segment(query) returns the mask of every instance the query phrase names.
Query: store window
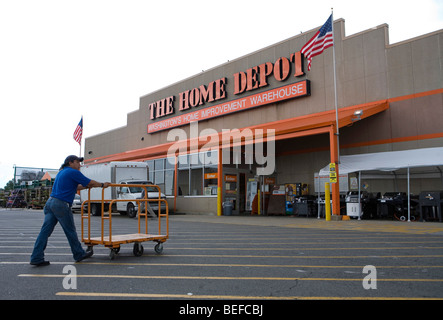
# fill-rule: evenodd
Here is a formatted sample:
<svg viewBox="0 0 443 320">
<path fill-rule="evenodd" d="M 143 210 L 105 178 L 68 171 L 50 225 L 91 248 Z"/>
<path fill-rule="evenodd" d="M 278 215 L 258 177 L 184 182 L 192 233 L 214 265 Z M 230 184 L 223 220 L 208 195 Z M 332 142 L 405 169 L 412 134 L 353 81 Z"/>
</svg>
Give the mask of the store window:
<svg viewBox="0 0 443 320">
<path fill-rule="evenodd" d="M 154 183 L 154 160 L 147 160 L 149 161 L 144 161 L 148 164 L 149 170 L 149 178 L 148 178 L 150 182 Z"/>
<path fill-rule="evenodd" d="M 207 195 L 217 195 L 218 177 L 218 172 L 217 168 L 216 168 L 208 167 L 210 168 L 205 168 L 204 181 L 204 194 Z"/>
<path fill-rule="evenodd" d="M 217 195 L 218 177 L 218 151 L 205 151 L 204 154 L 204 195 Z"/>
<path fill-rule="evenodd" d="M 164 170 L 160 170 L 162 171 L 155 171 L 154 174 L 154 184 L 158 185 L 164 193 L 165 186 L 164 179 Z"/>
<path fill-rule="evenodd" d="M 189 168 L 189 155 L 181 155 L 179 156 L 178 157 L 178 168 L 180 169 L 184 169 Z"/>
<path fill-rule="evenodd" d="M 149 166 L 149 178 L 152 183 L 159 186 L 162 192 L 167 196 L 174 196 L 174 176 L 175 166 L 174 162 L 175 162 L 174 158 L 162 158 L 160 159 L 150 160 L 146 161 Z"/>
<path fill-rule="evenodd" d="M 187 169 L 180 169 L 178 172 L 178 194 L 179 196 L 184 195 L 189 195 L 189 168 Z"/>
<path fill-rule="evenodd" d="M 217 151 L 207 151 L 199 153 L 195 153 L 187 155 L 178 156 L 178 195 L 190 196 L 215 195 L 217 194 L 217 183 L 218 155 Z M 206 173 L 211 174 L 213 175 L 206 175 Z"/>
<path fill-rule="evenodd" d="M 157 159 L 155 160 L 154 161 L 154 168 L 157 172 L 159 170 L 163 170 L 165 164 L 164 164 L 166 159 Z"/>
<path fill-rule="evenodd" d="M 202 191 L 203 185 L 203 178 L 202 173 L 203 175 L 203 169 L 201 168 L 194 168 L 190 170 L 190 195 L 202 195 L 203 193 L 203 189 Z"/>
<path fill-rule="evenodd" d="M 166 170 L 165 173 L 165 187 L 164 191 L 165 195 L 174 195 L 174 170 Z"/>
<path fill-rule="evenodd" d="M 189 162 L 188 155 L 182 155 L 178 156 L 178 183 L 177 181 L 178 187 L 178 191 L 177 193 L 179 196 L 184 195 L 189 195 Z"/>
</svg>

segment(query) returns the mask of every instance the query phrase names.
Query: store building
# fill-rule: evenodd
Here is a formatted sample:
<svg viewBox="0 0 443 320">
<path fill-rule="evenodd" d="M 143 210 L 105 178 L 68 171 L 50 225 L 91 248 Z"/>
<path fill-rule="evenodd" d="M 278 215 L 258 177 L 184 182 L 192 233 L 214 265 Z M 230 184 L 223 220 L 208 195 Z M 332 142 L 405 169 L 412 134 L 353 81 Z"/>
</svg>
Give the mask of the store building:
<svg viewBox="0 0 443 320">
<path fill-rule="evenodd" d="M 305 185 L 304 193 L 315 195 L 322 188 L 317 173 L 329 163 L 337 163 L 340 183 L 332 184 L 334 215 L 340 212 L 339 194 L 348 191 L 349 176 L 340 176 L 339 156 L 436 147 L 443 145 L 443 29 L 395 44 L 389 44 L 389 32 L 386 24 L 349 36 L 345 36 L 345 20 L 334 20 L 335 55 L 337 78 L 336 87 L 338 108 L 336 113 L 332 47 L 313 59 L 311 71 L 307 71 L 307 64 L 300 50 L 315 33 L 318 28 L 262 49 L 141 97 L 139 109 L 128 114 L 126 126 L 87 138 L 85 142 L 85 164 L 114 161 L 147 161 L 150 165 L 150 180 L 160 186 L 167 196 L 170 207 L 179 212 L 193 212 L 221 214 L 223 201 L 232 200 L 234 215 L 253 212 L 252 191 L 257 185 L 276 186 L 298 183 Z M 398 190 L 406 191 L 406 180 L 390 178 L 379 179 L 367 175 L 363 183 L 366 191 L 381 193 Z M 426 177 L 412 179 L 411 192 L 417 194 L 424 190 L 443 190 L 441 171 Z M 336 136 L 338 122 L 339 140 Z"/>
</svg>

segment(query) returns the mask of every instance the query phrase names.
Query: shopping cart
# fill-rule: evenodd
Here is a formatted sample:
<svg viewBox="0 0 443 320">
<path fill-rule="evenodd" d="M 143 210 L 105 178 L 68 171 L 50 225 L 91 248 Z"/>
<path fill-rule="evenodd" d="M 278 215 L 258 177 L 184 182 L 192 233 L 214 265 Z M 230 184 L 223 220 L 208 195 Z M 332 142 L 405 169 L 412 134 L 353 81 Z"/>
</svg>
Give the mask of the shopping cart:
<svg viewBox="0 0 443 320">
<path fill-rule="evenodd" d="M 156 185 L 134 184 L 110 184 L 109 187 L 135 187 L 144 188 L 145 197 L 141 199 L 104 199 L 104 189 L 103 187 L 101 201 L 94 200 L 90 200 L 91 196 L 91 189 L 88 190 L 88 199 L 83 202 L 81 208 L 81 218 L 82 240 L 88 247 L 86 251 L 92 251 L 94 245 L 103 245 L 111 249 L 109 257 L 112 261 L 119 252 L 121 244 L 133 243 L 133 254 L 136 256 L 142 256 L 144 249 L 141 243 L 147 241 L 152 241 L 157 242 L 154 248 L 156 253 L 161 254 L 163 250 L 163 243 L 169 238 L 169 227 L 168 204 L 166 200 L 161 198 L 161 192 L 160 187 Z M 121 201 L 126 202 L 137 202 L 138 212 L 138 232 L 130 234 L 122 234 L 114 235 L 112 231 L 112 209 L 114 204 Z M 91 237 L 91 202 L 97 203 L 101 203 L 101 236 Z M 148 202 L 158 202 L 158 234 L 148 233 Z M 158 198 L 154 198 L 148 199 L 147 187 L 153 187 L 158 190 L 159 194 Z M 165 213 L 162 213 L 161 205 L 164 201 L 166 208 Z M 142 233 L 142 218 L 144 218 L 144 233 Z M 145 203 L 144 208 L 144 212 L 141 212 L 141 203 Z M 109 224 L 106 231 L 105 220 L 108 220 Z M 162 233 L 162 224 L 165 223 L 164 228 L 166 232 Z M 106 215 L 105 208 L 109 207 L 109 213 Z M 86 204 L 88 209 L 86 214 L 84 211 Z M 87 229 L 85 233 L 85 220 Z"/>
</svg>

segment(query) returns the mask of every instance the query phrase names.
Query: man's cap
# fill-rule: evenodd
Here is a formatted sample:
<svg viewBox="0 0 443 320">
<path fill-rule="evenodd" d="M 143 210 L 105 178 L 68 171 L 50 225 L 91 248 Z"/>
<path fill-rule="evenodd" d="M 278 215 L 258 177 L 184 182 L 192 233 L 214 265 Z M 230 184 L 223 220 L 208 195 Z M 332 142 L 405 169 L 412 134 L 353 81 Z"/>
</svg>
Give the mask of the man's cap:
<svg viewBox="0 0 443 320">
<path fill-rule="evenodd" d="M 71 162 L 73 162 L 77 160 L 80 162 L 83 162 L 84 160 L 84 158 L 82 157 L 78 157 L 74 155 L 70 155 L 65 159 L 64 164 L 68 165 Z"/>
<path fill-rule="evenodd" d="M 84 158 L 82 157 L 78 157 L 74 155 L 69 155 L 65 160 L 63 164 L 61 165 L 60 170 L 62 170 L 66 167 L 68 167 L 70 162 L 73 162 L 77 160 L 80 162 L 83 162 Z"/>
</svg>

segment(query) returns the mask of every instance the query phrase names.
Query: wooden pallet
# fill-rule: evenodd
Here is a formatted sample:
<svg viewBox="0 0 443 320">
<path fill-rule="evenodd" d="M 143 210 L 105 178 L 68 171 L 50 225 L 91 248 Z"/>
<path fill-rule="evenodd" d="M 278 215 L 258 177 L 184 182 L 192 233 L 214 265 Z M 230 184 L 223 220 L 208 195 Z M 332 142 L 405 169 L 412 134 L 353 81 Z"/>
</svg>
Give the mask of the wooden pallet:
<svg viewBox="0 0 443 320">
<path fill-rule="evenodd" d="M 113 247 L 118 246 L 121 244 L 139 242 L 150 241 L 165 242 L 168 236 L 164 235 L 156 235 L 150 234 L 134 233 L 136 234 L 112 235 L 111 239 L 109 239 L 109 236 L 104 236 L 102 241 L 102 237 L 95 237 L 88 239 L 83 239 L 84 243 L 87 244 L 96 245 L 101 244 L 107 246 L 111 246 Z"/>
</svg>

